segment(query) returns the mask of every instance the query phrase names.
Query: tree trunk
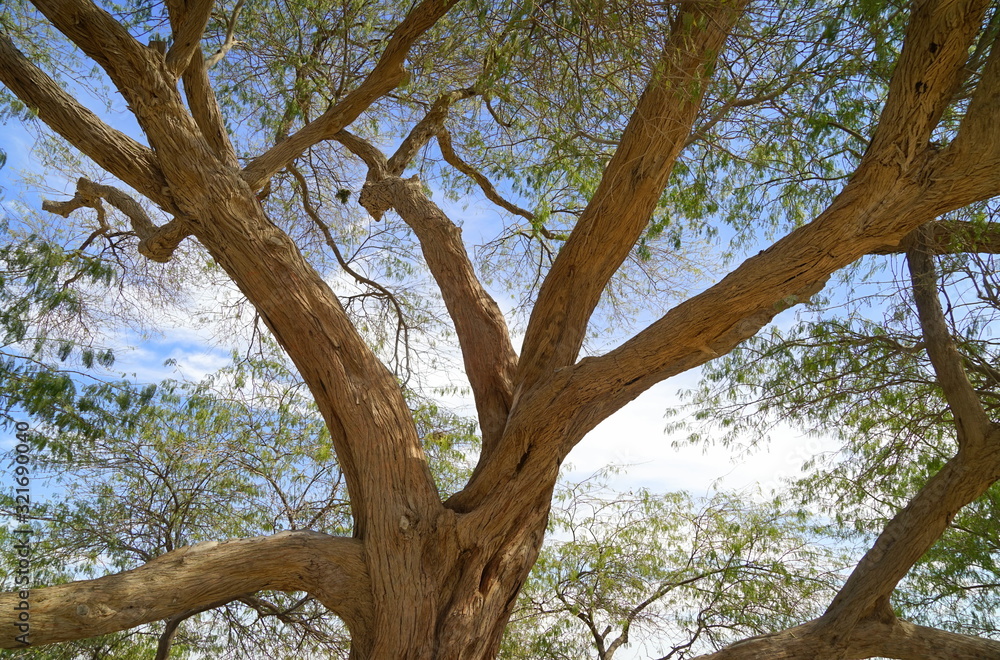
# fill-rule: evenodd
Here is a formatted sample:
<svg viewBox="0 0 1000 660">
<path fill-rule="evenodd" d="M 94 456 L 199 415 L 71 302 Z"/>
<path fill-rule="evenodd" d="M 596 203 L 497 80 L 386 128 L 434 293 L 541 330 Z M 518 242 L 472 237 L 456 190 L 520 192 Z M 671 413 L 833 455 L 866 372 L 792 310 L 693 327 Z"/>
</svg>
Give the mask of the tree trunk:
<svg viewBox="0 0 1000 660">
<path fill-rule="evenodd" d="M 393 31 L 380 59 L 362 83 L 315 120 L 239 170 L 197 46 L 213 2 L 166 1 L 178 37 L 166 55 L 138 43 L 119 23 L 89 0 L 35 0 L 45 17 L 106 71 L 131 107 L 150 147 L 104 125 L 0 36 L 0 80 L 68 141 L 175 218 L 156 228 L 143 213 L 126 211 L 150 256 L 164 261 L 184 236 L 196 237 L 250 301 L 297 367 L 325 419 L 350 494 L 355 539 L 299 532 L 175 550 L 132 572 L 32 592 L 33 644 L 50 643 L 129 628 L 263 589 L 310 592 L 347 623 L 356 660 L 413 659 L 487 660 L 495 656 L 517 595 L 539 551 L 559 464 L 587 431 L 654 383 L 727 352 L 779 313 L 819 290 L 828 275 L 870 251 L 883 250 L 932 217 L 999 193 L 1000 134 L 993 105 L 1000 96 L 1000 48 L 984 70 L 957 139 L 943 151 L 931 146 L 930 138 L 965 75 L 962 69 L 988 3 L 983 0 L 917 2 L 879 126 L 854 176 L 827 211 L 606 355 L 577 359 L 591 314 L 611 278 L 644 231 L 694 122 L 718 53 L 743 9 L 743 1 L 682 3 L 654 70 L 593 199 L 549 272 L 528 325 L 522 358 L 515 356 L 502 314 L 477 279 L 456 226 L 412 184 L 398 178 L 419 141 L 435 133 L 432 116 L 391 160 L 342 129 L 404 79 L 403 63 L 412 44 L 450 8 L 453 1 L 422 0 Z M 456 327 L 484 433 L 484 452 L 466 489 L 442 503 L 401 388 L 351 323 L 335 295 L 286 234 L 269 220 L 255 195 L 269 178 L 315 144 L 340 139 L 371 168 L 369 198 L 396 209 L 417 236 Z M 997 650 L 991 642 L 976 643 L 895 621 L 880 607 L 918 555 L 905 546 L 933 542 L 918 511 L 901 515 L 825 617 L 790 630 L 737 644 L 713 657 L 852 657 L 901 649 L 912 656 L 928 649 L 963 649 L 961 658 Z M 972 488 L 934 499 L 937 535 L 952 513 L 994 480 L 1000 459 L 992 455 L 989 469 Z M 980 419 L 963 448 L 962 460 L 989 456 L 998 431 Z M 65 213 L 103 196 L 112 204 L 109 187 L 81 186 Z M 0 612 L 13 612 L 22 595 L 0 594 Z M 187 106 L 177 87 L 183 78 Z"/>
<path fill-rule="evenodd" d="M 403 586 L 395 592 L 378 593 L 375 600 L 375 623 L 361 635 L 352 629 L 352 658 L 364 659 L 389 658 L 452 660 L 488 660 L 496 656 L 503 632 L 520 590 L 540 550 L 547 514 L 547 505 L 524 512 L 520 523 L 503 542 L 485 538 L 479 544 L 459 545 L 455 522 L 456 515 L 450 512 L 442 514 L 436 524 L 409 530 L 401 542 L 410 549 L 406 564 L 385 564 L 372 572 L 383 577 L 372 582 Z M 376 551 L 368 554 L 369 567 L 385 555 Z"/>
</svg>

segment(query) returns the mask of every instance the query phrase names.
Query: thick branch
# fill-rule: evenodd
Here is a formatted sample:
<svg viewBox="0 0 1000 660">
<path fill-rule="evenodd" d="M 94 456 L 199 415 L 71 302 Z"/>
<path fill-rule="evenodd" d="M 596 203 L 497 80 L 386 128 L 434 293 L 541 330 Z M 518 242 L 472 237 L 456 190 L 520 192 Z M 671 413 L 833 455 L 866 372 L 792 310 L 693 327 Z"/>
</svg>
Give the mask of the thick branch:
<svg viewBox="0 0 1000 660">
<path fill-rule="evenodd" d="M 166 68 L 163 57 L 155 49 L 143 47 L 113 17 L 87 0 L 36 0 L 36 4 L 51 22 L 105 70 L 127 102 L 150 144 L 155 149 L 158 160 L 171 189 L 185 191 L 175 197 L 177 206 L 188 218 L 201 218 L 208 213 L 206 206 L 220 191 L 201 197 L 193 195 L 208 171 L 218 169 L 221 130 L 203 122 L 200 127 L 181 100 L 175 77 Z M 222 156 L 223 162 L 234 162 Z M 166 192 L 154 191 L 155 196 Z"/>
<path fill-rule="evenodd" d="M 476 401 L 483 438 L 483 455 L 492 453 L 505 425 L 511 404 L 512 381 L 517 359 L 511 344 L 504 318 L 496 303 L 480 284 L 461 238 L 461 231 L 424 193 L 419 180 L 388 177 L 378 182 L 366 184 L 358 201 L 375 217 L 388 208 L 394 208 L 417 236 L 426 262 L 439 287 L 455 327 L 462 351 L 465 367 Z"/>
<path fill-rule="evenodd" d="M 981 660 L 1000 657 L 1000 641 L 950 632 L 897 620 L 889 626 L 871 623 L 858 627 L 852 634 L 852 645 L 847 658 L 864 658 L 876 656 L 892 657 L 901 660 L 926 660 L 934 658 L 953 660 Z"/>
<path fill-rule="evenodd" d="M 593 197 L 555 261 L 542 286 L 526 332 L 517 387 L 530 387 L 545 373 L 572 363 L 578 355 L 589 319 L 609 279 L 620 266 L 646 226 L 670 174 L 676 158 L 689 135 L 708 82 L 707 74 L 745 2 L 686 5 L 674 26 L 658 68 L 648 84 Z"/>
<path fill-rule="evenodd" d="M 966 113 L 960 125 L 958 134 L 950 147 L 956 154 L 956 166 L 964 169 L 969 173 L 975 173 L 989 177 L 989 173 L 986 169 L 990 163 L 996 163 L 1000 155 L 1000 122 L 996 121 L 1000 113 L 1000 39 L 994 38 L 987 61 Z"/>
<path fill-rule="evenodd" d="M 969 636 L 921 626 L 892 618 L 887 620 L 868 618 L 854 628 L 843 642 L 847 647 L 835 646 L 835 641 L 823 635 L 819 619 L 783 631 L 745 639 L 714 653 L 699 656 L 694 660 L 812 660 L 818 658 L 834 658 L 849 660 L 877 657 L 897 658 L 901 660 L 927 660 L 931 659 L 966 660 L 983 660 L 1000 657 L 1000 641 Z"/>
<path fill-rule="evenodd" d="M 30 614 L 30 643 L 37 645 L 90 637 L 131 628 L 149 622 L 168 618 L 187 611 L 261 590 L 309 591 L 345 620 L 349 626 L 366 626 L 372 610 L 368 580 L 360 541 L 306 531 L 280 533 L 273 536 L 200 544 L 172 551 L 134 570 L 97 579 L 31 590 L 27 595 L 12 593 L 0 595 L 0 623 L 7 632 L 13 630 L 20 602 L 26 603 Z M 18 644 L 10 633 L 0 637 L 0 648 L 16 648 Z"/>
<path fill-rule="evenodd" d="M 1000 229 L 994 222 L 985 226 L 973 222 L 953 220 L 937 220 L 923 226 L 928 228 L 925 248 L 930 254 L 939 255 L 967 253 L 1000 254 Z M 869 253 L 878 255 L 903 254 L 909 250 L 916 235 L 915 231 L 896 244 L 877 247 Z"/>
<path fill-rule="evenodd" d="M 236 153 L 229 136 L 217 99 L 211 86 L 203 56 L 200 49 L 195 51 L 187 68 L 182 77 L 185 95 L 192 116 L 205 139 L 216 156 L 221 161 L 230 167 L 237 168 L 239 164 Z"/>
<path fill-rule="evenodd" d="M 74 211 L 82 207 L 96 208 L 103 217 L 103 210 L 100 206 L 102 198 L 129 218 L 134 232 L 141 239 L 137 250 L 149 259 L 159 262 L 168 262 L 181 241 L 192 233 L 185 221 L 176 218 L 162 226 L 154 225 L 142 206 L 121 190 L 107 185 L 98 184 L 85 178 L 80 178 L 77 183 L 77 192 L 73 199 L 63 202 L 44 201 L 42 209 L 66 217 Z"/>
<path fill-rule="evenodd" d="M 422 0 L 407 16 L 393 32 L 385 51 L 367 78 L 343 99 L 318 118 L 255 159 L 244 169 L 243 178 L 255 190 L 259 190 L 273 174 L 314 144 L 333 137 L 336 133 L 350 124 L 376 100 L 399 85 L 405 77 L 404 61 L 412 45 L 446 13 L 457 0 Z"/>
<path fill-rule="evenodd" d="M 101 167 L 151 199 L 169 212 L 175 212 L 175 206 L 152 150 L 106 124 L 67 93 L 54 81 L 19 52 L 5 35 L 0 35 L 0 81 L 37 113 L 39 118 L 76 148 L 92 159 Z"/>
<path fill-rule="evenodd" d="M 933 131 L 962 81 L 969 49 L 981 27 L 983 16 L 989 3 L 982 0 L 929 0 L 914 3 L 902 50 L 890 83 L 888 97 L 864 159 L 874 166 L 891 166 L 901 175 L 921 157 L 928 145 Z"/>
<path fill-rule="evenodd" d="M 227 131 L 223 117 L 209 79 L 203 54 L 199 45 L 205 25 L 202 24 L 188 58 L 188 63 L 181 73 L 188 107 L 201 133 L 216 156 L 230 167 L 239 168 L 239 163 Z M 172 0 L 168 5 L 171 23 L 175 33 L 175 44 L 167 55 L 167 66 L 171 66 L 171 55 L 180 42 L 184 31 L 192 29 L 192 23 L 200 23 L 201 17 L 197 12 L 201 11 L 205 13 L 204 21 L 206 25 L 214 0 L 198 0 L 194 7 L 178 0 Z"/>
<path fill-rule="evenodd" d="M 364 161 L 369 170 L 368 175 L 368 181 L 378 181 L 388 176 L 388 161 L 381 151 L 366 140 L 344 129 L 337 132 L 333 137 L 355 155 Z M 380 220 L 386 208 L 373 214 L 372 209 L 367 209 L 376 220 Z"/>
<path fill-rule="evenodd" d="M 494 450 L 505 427 L 511 404 L 512 382 L 517 360 L 502 313 L 494 300 L 485 290 L 479 281 L 461 238 L 461 230 L 426 196 L 418 179 L 403 180 L 391 174 L 402 170 L 417 149 L 438 131 L 452 100 L 473 94 L 472 90 L 461 90 L 439 98 L 431 112 L 413 129 L 390 161 L 369 142 L 345 130 L 338 131 L 335 138 L 366 163 L 369 169 L 368 180 L 358 201 L 376 220 L 393 207 L 418 238 L 426 262 L 438 286 L 456 329 L 466 370 L 476 403 L 483 440 L 482 456 L 487 456 Z"/>
<path fill-rule="evenodd" d="M 940 385 L 954 417 L 960 446 L 972 449 L 981 447 L 992 425 L 977 394 L 969 381 L 963 365 L 964 361 L 952 340 L 948 325 L 939 301 L 936 268 L 930 252 L 931 229 L 925 226 L 917 229 L 915 243 L 907 255 L 915 302 L 927 352 Z"/>
<path fill-rule="evenodd" d="M 171 0 L 167 4 L 174 30 L 173 43 L 165 57 L 167 68 L 175 77 L 179 77 L 188 67 L 195 52 L 200 52 L 200 43 L 206 27 L 211 16 L 214 0 Z"/>
<path fill-rule="evenodd" d="M 994 38 L 989 55 L 955 139 L 941 153 L 941 160 L 948 167 L 942 167 L 934 195 L 941 197 L 942 207 L 956 207 L 990 198 L 1000 194 L 1000 123 L 996 119 L 1000 111 L 1000 43 Z M 959 83 L 968 75 L 968 69 L 963 69 L 959 75 Z M 980 10 L 983 3 L 976 1 L 972 11 Z M 987 33 L 994 29 L 993 25 L 987 25 Z M 971 40 L 965 52 L 971 47 Z M 958 7 L 964 7 L 967 3 L 963 3 Z M 939 30 L 946 24 L 942 23 Z"/>
<path fill-rule="evenodd" d="M 876 610 L 880 602 L 886 602 L 898 583 L 916 562 L 939 538 L 959 510 L 982 495 L 1000 477 L 1000 435 L 995 431 L 988 436 L 990 446 L 975 454 L 960 450 L 958 455 L 947 463 L 887 525 L 874 544 L 852 573 L 824 615 L 824 625 L 842 633 L 851 629 L 859 619 Z"/>
</svg>

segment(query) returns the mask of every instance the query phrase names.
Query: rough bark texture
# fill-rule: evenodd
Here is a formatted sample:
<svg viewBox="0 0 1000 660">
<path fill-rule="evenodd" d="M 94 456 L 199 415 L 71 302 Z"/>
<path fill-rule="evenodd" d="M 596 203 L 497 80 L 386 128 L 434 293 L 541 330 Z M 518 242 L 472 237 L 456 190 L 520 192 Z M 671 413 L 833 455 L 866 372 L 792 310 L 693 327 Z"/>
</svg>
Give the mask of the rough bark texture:
<svg viewBox="0 0 1000 660">
<path fill-rule="evenodd" d="M 36 0 L 40 12 L 108 73 L 135 115 L 149 148 L 110 128 L 71 98 L 0 34 L 0 80 L 79 150 L 175 218 L 157 228 L 123 192 L 81 180 L 76 199 L 49 208 L 64 215 L 106 201 L 128 214 L 150 257 L 167 259 L 185 235 L 200 241 L 251 302 L 291 357 L 325 417 L 350 492 L 357 538 L 340 539 L 304 532 L 180 549 L 126 574 L 32 591 L 33 643 L 40 644 L 120 630 L 263 589 L 304 590 L 316 596 L 350 626 L 354 658 L 487 659 L 495 655 L 515 597 L 538 553 L 559 465 L 585 433 L 653 384 L 730 351 L 779 313 L 819 291 L 830 274 L 869 252 L 909 250 L 921 318 L 937 371 L 962 430 L 962 450 L 889 525 L 822 618 L 789 630 L 734 645 L 711 658 L 998 657 L 999 644 L 897 622 L 885 604 L 896 584 L 960 509 L 1000 477 L 997 428 L 984 414 L 938 327 L 929 254 L 945 251 L 946 239 L 929 229 L 920 240 L 902 238 L 943 213 L 1000 193 L 1000 54 L 992 53 L 957 140 L 941 151 L 931 146 L 930 136 L 964 76 L 963 66 L 988 4 L 982 0 L 917 2 L 879 126 L 855 175 L 826 211 L 604 356 L 577 359 L 588 321 L 608 282 L 643 231 L 695 120 L 714 60 L 744 8 L 743 1 L 685 3 L 602 181 L 542 285 L 519 359 L 514 352 L 503 316 L 476 276 L 456 225 L 424 195 L 418 181 L 399 178 L 412 156 L 434 135 L 457 163 L 442 123 L 450 104 L 477 92 L 465 89 L 442 97 L 390 158 L 344 128 L 402 81 L 408 49 L 452 6 L 452 1 L 424 0 L 395 29 L 375 67 L 358 87 L 319 117 L 240 169 L 223 124 L 198 43 L 213 3 L 168 1 L 176 42 L 165 55 L 144 46 L 90 0 Z M 255 195 L 272 174 L 322 140 L 338 140 L 363 159 L 370 171 L 362 202 L 375 217 L 393 208 L 414 232 L 455 324 L 484 434 L 484 452 L 468 486 L 444 503 L 437 493 L 408 407 L 396 381 L 354 329 L 336 297 L 287 235 L 268 220 Z M 0 626 L 19 596 L 0 595 Z"/>
<path fill-rule="evenodd" d="M 363 625 L 365 612 L 371 608 L 367 586 L 368 580 L 360 541 L 330 536 L 316 532 L 281 532 L 269 537 L 204 543 L 179 549 L 161 556 L 138 569 L 81 583 L 72 583 L 31 591 L 30 602 L 32 644 L 38 645 L 93 636 L 129 628 L 222 600 L 233 600 L 243 595 L 266 589 L 312 592 L 339 615 Z M 12 612 L 19 599 L 16 594 L 2 594 L 0 600 L 4 612 Z M 10 646 L 10 635 L 4 634 L 4 644 Z"/>
</svg>

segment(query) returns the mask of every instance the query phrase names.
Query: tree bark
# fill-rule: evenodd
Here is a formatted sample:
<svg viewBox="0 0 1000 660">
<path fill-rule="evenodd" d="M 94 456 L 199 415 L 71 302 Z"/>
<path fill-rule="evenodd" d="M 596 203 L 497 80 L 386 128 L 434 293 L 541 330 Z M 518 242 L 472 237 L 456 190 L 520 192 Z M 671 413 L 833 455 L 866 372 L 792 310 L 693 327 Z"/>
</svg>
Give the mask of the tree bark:
<svg viewBox="0 0 1000 660">
<path fill-rule="evenodd" d="M 374 69 L 343 101 L 241 169 L 223 126 L 197 42 L 212 3 L 168 2 L 177 40 L 166 56 L 140 44 L 106 12 L 88 0 L 36 0 L 39 11 L 106 71 L 135 114 L 149 147 L 107 127 L 0 37 L 0 79 L 74 146 L 176 218 L 160 229 L 135 213 L 136 227 L 163 241 L 164 257 L 188 233 L 200 242 L 250 301 L 299 370 L 327 424 L 352 501 L 354 540 L 302 532 L 181 549 L 121 575 L 31 591 L 33 643 L 48 643 L 119 630 L 262 589 L 307 590 L 345 620 L 352 634 L 352 657 L 484 660 L 495 656 L 515 598 L 538 554 L 559 465 L 585 433 L 653 384 L 729 351 L 784 310 L 817 292 L 831 273 L 867 253 L 898 243 L 914 228 L 948 211 L 1000 193 L 1000 146 L 993 109 L 1000 95 L 1000 55 L 992 54 L 957 141 L 942 151 L 930 145 L 930 137 L 964 75 L 962 68 L 987 6 L 983 0 L 917 2 L 878 129 L 855 176 L 825 212 L 606 355 L 577 360 L 583 338 L 600 296 L 644 229 L 695 121 L 713 63 L 743 9 L 744 1 L 683 3 L 656 68 L 597 190 L 543 283 L 518 360 L 500 309 L 478 281 L 455 224 L 427 199 L 416 183 L 398 177 L 418 147 L 439 132 L 449 105 L 475 90 L 446 95 L 390 159 L 343 129 L 401 81 L 409 48 L 452 7 L 453 0 L 422 0 L 395 29 Z M 363 201 L 374 215 L 393 207 L 416 235 L 455 324 L 483 427 L 485 450 L 466 489 L 442 503 L 401 388 L 354 328 L 333 292 L 285 233 L 270 221 L 254 194 L 278 170 L 319 141 L 339 139 L 365 160 L 371 173 Z M 996 430 L 975 418 L 973 439 L 889 526 L 821 620 L 735 645 L 712 658 L 864 657 L 945 649 L 967 659 L 998 651 L 995 644 L 898 622 L 886 610 L 888 594 L 959 509 L 997 478 Z M 122 202 L 111 189 L 82 186 L 82 197 L 56 210 L 67 212 L 101 198 Z M 20 595 L 0 595 L 0 611 L 11 613 Z"/>
<path fill-rule="evenodd" d="M 104 634 L 167 618 L 177 613 L 262 590 L 309 591 L 352 626 L 364 630 L 370 606 L 367 574 L 360 541 L 334 537 L 316 532 L 298 531 L 257 538 L 204 543 L 174 550 L 134 570 L 97 579 L 31 590 L 27 597 L 14 593 L 0 594 L 0 605 L 6 629 L 0 639 L 0 648 L 17 648 L 8 618 L 20 602 L 26 603 L 30 617 L 30 642 L 34 646 Z"/>
</svg>

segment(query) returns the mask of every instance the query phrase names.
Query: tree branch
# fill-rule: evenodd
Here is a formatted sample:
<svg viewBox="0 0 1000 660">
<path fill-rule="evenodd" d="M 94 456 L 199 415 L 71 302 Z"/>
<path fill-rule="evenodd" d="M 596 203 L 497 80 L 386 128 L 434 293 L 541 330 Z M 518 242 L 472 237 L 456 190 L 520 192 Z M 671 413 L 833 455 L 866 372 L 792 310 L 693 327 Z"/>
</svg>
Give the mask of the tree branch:
<svg viewBox="0 0 1000 660">
<path fill-rule="evenodd" d="M 914 3 L 904 41 L 904 45 L 891 80 L 887 99 L 864 159 L 872 166 L 881 167 L 889 166 L 897 175 L 901 175 L 920 159 L 927 148 L 933 131 L 962 81 L 970 47 L 981 27 L 984 14 L 989 3 L 982 0 L 929 0 Z"/>
<path fill-rule="evenodd" d="M 223 129 L 205 122 L 206 114 L 201 112 L 202 125 L 198 123 L 184 104 L 178 91 L 176 78 L 166 67 L 163 56 L 156 49 L 143 47 L 110 15 L 87 0 L 36 0 L 35 4 L 55 26 L 105 70 L 127 102 L 156 155 L 166 180 L 186 193 L 176 197 L 176 205 L 189 217 L 201 217 L 205 212 L 204 204 L 195 196 L 189 194 L 205 177 L 205 172 L 212 172 L 218 177 L 228 177 L 231 171 L 218 167 L 218 161 L 234 163 L 231 153 L 227 159 L 222 135 Z M 153 197 L 166 194 L 166 188 L 162 191 L 139 190 Z M 206 81 L 202 96 L 210 95 Z M 191 91 L 198 94 L 196 82 Z M 191 105 L 199 108 L 196 99 Z"/>
<path fill-rule="evenodd" d="M 916 237 L 913 246 L 907 253 L 907 260 L 910 271 L 914 298 L 927 352 L 940 385 L 954 417 L 960 447 L 971 449 L 980 448 L 993 425 L 969 380 L 963 366 L 963 359 L 954 344 L 939 300 L 936 269 L 930 253 L 931 229 L 925 225 L 915 230 Z"/>
<path fill-rule="evenodd" d="M 932 658 L 947 658 L 951 660 L 977 660 L 1000 657 L 1000 641 L 955 633 L 943 630 L 916 625 L 906 621 L 897 620 L 889 626 L 872 623 L 859 627 L 852 634 L 852 649 L 847 656 L 856 658 L 878 656 L 897 658 L 901 660 L 926 660 Z"/>
<path fill-rule="evenodd" d="M 176 213 L 176 208 L 154 154 L 152 150 L 102 122 L 97 116 L 67 93 L 54 81 L 20 53 L 6 35 L 0 34 L 0 81 L 37 113 L 39 118 L 54 131 L 108 172 L 149 198 L 169 212 Z"/>
<path fill-rule="evenodd" d="M 188 107 L 201 133 L 218 159 L 234 169 L 239 167 L 239 162 L 230 138 L 216 97 L 212 89 L 201 52 L 197 50 L 193 55 L 189 65 L 182 77 Z"/>
<path fill-rule="evenodd" d="M 44 201 L 42 206 L 44 210 L 66 217 L 74 211 L 82 207 L 88 207 L 96 209 L 103 220 L 103 209 L 100 204 L 102 198 L 129 218 L 133 230 L 140 239 L 138 251 L 149 259 L 159 262 L 168 262 L 181 241 L 191 233 L 187 222 L 176 218 L 162 226 L 154 225 L 142 206 L 121 190 L 107 185 L 98 184 L 85 178 L 80 178 L 77 182 L 77 192 L 73 199 L 64 202 Z"/>
<path fill-rule="evenodd" d="M 495 301 L 481 285 L 463 243 L 460 229 L 426 196 L 418 179 L 403 180 L 391 174 L 403 169 L 417 149 L 438 131 L 452 100 L 472 95 L 473 90 L 459 90 L 439 98 L 425 118 L 412 129 L 392 159 L 387 160 L 381 152 L 367 141 L 345 130 L 339 131 L 335 138 L 366 163 L 369 169 L 367 180 L 358 201 L 377 221 L 390 209 L 394 209 L 417 236 L 426 262 L 441 292 L 458 337 L 466 372 L 475 398 L 483 443 L 481 456 L 486 457 L 493 452 L 505 427 L 511 404 L 512 382 L 517 360 L 503 315 Z"/>
<path fill-rule="evenodd" d="M 979 660 L 1000 657 L 1000 641 L 964 635 L 921 626 L 897 619 L 883 620 L 869 618 L 859 623 L 839 646 L 832 640 L 823 636 L 818 619 L 780 632 L 752 637 L 735 643 L 717 652 L 699 656 L 693 660 L 798 660 L 817 658 L 858 659 L 876 657 L 888 657 L 903 660 L 926 660 L 930 658 L 947 658 L 951 660 Z"/>
<path fill-rule="evenodd" d="M 512 380 L 517 361 L 502 313 L 495 301 L 484 289 L 478 279 L 461 238 L 461 230 L 424 194 L 421 184 L 416 178 L 405 180 L 395 177 L 387 177 L 379 181 L 366 184 L 358 200 L 377 219 L 387 208 L 394 208 L 418 238 L 426 262 L 441 291 L 445 304 L 454 323 L 461 348 L 466 371 L 475 397 L 483 438 L 483 456 L 492 454 L 506 423 L 511 404 Z"/>
<path fill-rule="evenodd" d="M 442 128 L 437 133 L 438 144 L 445 161 L 460 172 L 473 179 L 480 187 L 487 199 L 511 213 L 520 216 L 533 223 L 535 219 L 534 214 L 511 203 L 502 197 L 487 177 L 459 157 L 454 149 L 450 134 L 446 129 Z"/>
<path fill-rule="evenodd" d="M 1000 39 L 994 38 L 987 61 L 967 111 L 960 124 L 958 134 L 948 149 L 955 152 L 956 166 L 963 169 L 968 173 L 974 173 L 991 178 L 986 168 L 990 162 L 995 163 L 1000 155 L 1000 127 L 996 119 L 1000 112 Z"/>
<path fill-rule="evenodd" d="M 991 446 L 976 454 L 971 454 L 962 450 L 923 486 L 917 494 L 886 526 L 874 544 L 854 570 L 822 618 L 823 624 L 839 637 L 845 635 L 864 617 L 876 611 L 881 603 L 886 603 L 898 583 L 926 551 L 936 542 L 959 510 L 982 495 L 997 479 L 1000 467 L 1000 450 L 997 446 L 998 433 L 994 431 L 988 435 Z"/>
<path fill-rule="evenodd" d="M 745 3 L 740 0 L 734 3 L 685 5 L 674 25 L 656 71 L 651 78 L 594 195 L 556 259 L 543 284 L 527 328 L 516 387 L 529 388 L 544 374 L 575 361 L 590 317 L 609 279 L 618 269 L 645 228 L 695 120 L 708 82 L 708 72 Z"/>
<path fill-rule="evenodd" d="M 334 137 L 336 133 L 350 124 L 376 100 L 399 85 L 406 75 L 403 64 L 410 49 L 417 39 L 429 29 L 454 5 L 457 0 L 422 0 L 395 29 L 383 54 L 371 72 L 362 83 L 341 101 L 329 109 L 321 116 L 250 162 L 244 170 L 243 177 L 253 190 L 259 190 L 273 174 L 314 144 Z"/>
<path fill-rule="evenodd" d="M 353 154 L 361 159 L 368 168 L 368 181 L 379 181 L 388 175 L 388 161 L 383 153 L 369 142 L 345 129 L 341 129 L 332 137 L 342 144 Z M 375 220 L 380 220 L 385 209 L 375 215 L 369 210 Z"/>
<path fill-rule="evenodd" d="M 127 102 L 154 147 L 158 146 L 147 124 L 150 118 L 159 118 L 165 105 L 169 105 L 176 93 L 176 78 L 166 69 L 163 57 L 155 48 L 147 48 L 130 35 L 128 31 L 109 14 L 89 0 L 33 0 L 35 5 L 51 23 L 86 54 L 103 68 Z"/>
<path fill-rule="evenodd" d="M 169 618 L 187 611 L 261 590 L 309 591 L 352 626 L 367 626 L 372 610 L 368 580 L 360 541 L 307 531 L 281 532 L 273 536 L 198 544 L 169 552 L 137 569 L 96 579 L 31 590 L 26 599 L 19 593 L 0 594 L 0 626 L 13 631 L 19 604 L 25 602 L 30 609 L 30 641 L 33 646 L 90 637 L 131 628 L 149 622 Z M 18 644 L 13 635 L 5 634 L 0 639 L 0 648 L 16 648 Z"/>
<path fill-rule="evenodd" d="M 181 623 L 185 620 L 196 615 L 222 606 L 232 601 L 232 598 L 228 598 L 180 613 L 167 619 L 165 627 L 158 639 L 156 654 L 153 660 L 168 660 L 172 644 Z"/>
<path fill-rule="evenodd" d="M 492 465 L 478 466 L 466 488 L 448 501 L 458 511 L 478 510 L 476 519 L 486 524 L 504 525 L 505 500 L 530 480 L 548 475 L 592 428 L 656 383 L 723 355 L 757 332 L 780 312 L 804 301 L 822 289 L 829 275 L 878 247 L 899 242 L 906 233 L 940 215 L 973 202 L 967 189 L 956 188 L 950 161 L 927 144 L 934 126 L 923 119 L 875 131 L 895 135 L 895 141 L 873 140 L 855 175 L 821 215 L 746 261 L 710 289 L 679 304 L 654 323 L 609 353 L 566 365 L 575 356 L 595 297 L 584 300 L 585 315 L 577 307 L 588 280 L 601 279 L 589 260 L 610 268 L 605 253 L 624 249 L 614 226 L 621 216 L 596 217 L 578 224 L 573 234 L 589 251 L 574 248 L 576 257 L 564 246 L 543 287 L 528 329 L 514 399 L 516 403 L 506 427 L 511 446 Z M 929 70 L 936 74 L 935 89 L 957 76 L 965 53 L 980 23 L 986 2 L 973 0 L 955 4 L 942 0 L 929 2 L 914 13 L 900 60 L 908 63 L 893 74 L 907 80 L 893 82 L 887 106 L 900 106 L 893 94 L 908 96 Z M 634 169 L 609 165 L 605 177 L 616 171 L 623 191 L 634 191 L 634 181 L 644 180 L 642 165 L 657 157 L 632 145 L 637 152 Z M 939 57 L 928 58 L 918 49 L 929 50 L 927 32 L 934 34 Z M 919 158 L 898 147 L 897 142 L 926 145 Z M 946 55 L 956 73 L 950 77 L 939 70 Z M 641 123 L 646 94 L 630 125 Z M 598 191 L 588 209 L 603 199 Z M 596 239 L 614 237 L 607 246 Z M 569 411 L 565 418 L 551 411 Z M 501 492 L 495 484 L 508 484 Z"/>
<path fill-rule="evenodd" d="M 1000 228 L 994 223 L 984 225 L 967 221 L 951 220 L 937 220 L 921 226 L 928 229 L 925 248 L 931 255 L 938 255 L 968 253 L 1000 254 Z M 913 231 L 896 244 L 881 246 L 868 253 L 878 255 L 901 254 L 908 252 L 917 233 Z"/>
<path fill-rule="evenodd" d="M 238 0 L 235 5 L 232 14 L 226 19 L 227 25 L 226 35 L 218 50 L 209 57 L 204 68 L 211 69 L 222 60 L 235 44 L 234 35 L 236 26 L 246 0 Z"/>
<path fill-rule="evenodd" d="M 445 93 L 439 96 L 432 106 L 431 110 L 414 126 L 393 155 L 388 159 L 388 175 L 393 176 L 401 176 L 407 166 L 416 154 L 433 137 L 441 130 L 444 121 L 451 106 L 455 101 L 474 96 L 477 92 L 474 87 Z"/>
<path fill-rule="evenodd" d="M 185 96 L 190 112 L 201 133 L 216 156 L 229 167 L 238 168 L 239 163 L 228 133 L 217 99 L 212 89 L 202 51 L 199 44 L 205 26 L 201 24 L 201 30 L 189 55 L 187 64 L 181 73 Z M 178 44 L 183 30 L 190 29 L 190 23 L 198 21 L 197 11 L 204 10 L 206 24 L 211 12 L 213 0 L 196 0 L 204 6 L 188 7 L 183 5 L 177 0 L 172 0 L 168 3 L 171 23 L 175 33 L 175 48 Z M 172 47 L 167 56 L 167 65 L 170 66 L 170 56 L 174 51 Z"/>
<path fill-rule="evenodd" d="M 176 77 L 180 77 L 183 72 L 187 70 L 194 54 L 200 51 L 200 43 L 206 27 L 211 16 L 214 0 L 168 0 L 167 5 L 174 32 L 173 43 L 167 53 L 165 58 L 167 69 Z"/>
</svg>

